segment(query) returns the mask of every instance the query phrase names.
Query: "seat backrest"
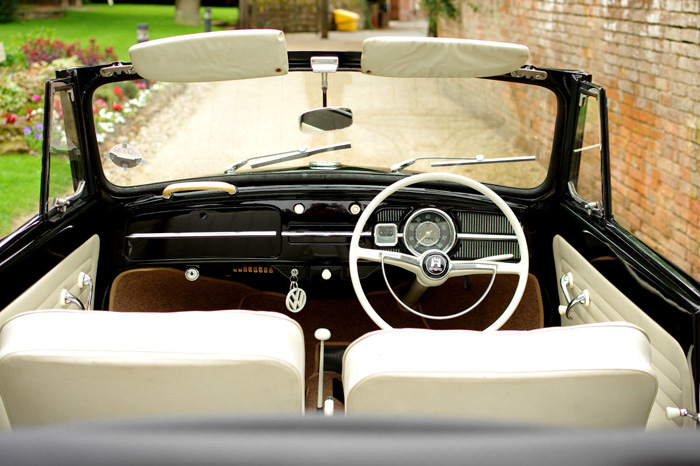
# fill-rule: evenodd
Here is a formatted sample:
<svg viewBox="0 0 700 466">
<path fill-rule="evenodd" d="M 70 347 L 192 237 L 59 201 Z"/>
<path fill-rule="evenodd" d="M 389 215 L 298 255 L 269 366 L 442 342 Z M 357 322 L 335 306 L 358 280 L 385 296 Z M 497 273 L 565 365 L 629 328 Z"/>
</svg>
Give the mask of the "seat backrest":
<svg viewBox="0 0 700 466">
<path fill-rule="evenodd" d="M 277 313 L 246 311 L 199 311 L 171 313 L 122 313 L 98 311 L 49 310 L 24 313 L 10 320 L 0 330 L 0 393 L 12 427 L 65 421 L 186 414 L 265 412 L 302 413 L 304 390 L 304 341 L 301 327 L 294 321 Z"/>
<path fill-rule="evenodd" d="M 657 381 L 650 364 L 650 345 L 645 333 L 634 325 L 623 323 L 608 323 L 524 331 L 481 332 L 464 330 L 438 331 L 413 329 L 385 330 L 367 334 L 351 344 L 344 354 L 343 373 L 346 413 L 378 413 L 465 417 L 481 419 L 592 427 L 645 426 L 657 388 Z"/>
</svg>

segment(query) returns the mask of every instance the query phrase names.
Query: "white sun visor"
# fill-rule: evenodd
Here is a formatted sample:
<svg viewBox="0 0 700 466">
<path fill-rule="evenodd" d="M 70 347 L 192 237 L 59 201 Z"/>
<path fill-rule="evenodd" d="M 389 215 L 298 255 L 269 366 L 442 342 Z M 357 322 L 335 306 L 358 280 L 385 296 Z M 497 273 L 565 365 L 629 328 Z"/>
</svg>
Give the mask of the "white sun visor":
<svg viewBox="0 0 700 466">
<path fill-rule="evenodd" d="M 172 37 L 145 42 L 130 47 L 129 52 L 133 67 L 138 74 L 149 80 L 169 82 L 206 82 L 244 79 L 283 75 L 288 73 L 289 67 L 284 32 L 277 30 L 240 30 L 203 33 Z"/>
<path fill-rule="evenodd" d="M 524 45 L 475 40 L 419 37 L 373 37 L 363 41 L 361 65 L 363 73 L 377 76 L 422 78 L 435 77 L 442 78 L 495 76 L 516 71 L 529 60 L 529 49 Z"/>
</svg>

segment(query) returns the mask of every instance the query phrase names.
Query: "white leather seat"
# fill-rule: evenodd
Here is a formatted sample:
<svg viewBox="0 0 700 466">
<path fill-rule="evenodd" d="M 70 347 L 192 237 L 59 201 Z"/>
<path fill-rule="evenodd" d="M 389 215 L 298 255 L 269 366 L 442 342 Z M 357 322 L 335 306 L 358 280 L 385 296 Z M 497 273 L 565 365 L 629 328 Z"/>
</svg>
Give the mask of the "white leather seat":
<svg viewBox="0 0 700 466">
<path fill-rule="evenodd" d="M 169 313 L 122 313 L 98 311 L 47 310 L 25 313 L 10 320 L 0 330 L 0 393 L 12 427 L 64 421 L 183 414 L 263 412 L 303 414 L 304 380 L 304 341 L 301 327 L 294 321 L 280 314 L 248 311 L 200 311 Z"/>
<path fill-rule="evenodd" d="M 594 427 L 645 426 L 657 388 L 657 381 L 650 364 L 650 346 L 646 334 L 633 324 L 612 323 L 550 328 L 528 331 L 481 332 L 464 330 L 438 331 L 411 329 L 384 330 L 367 334 L 351 344 L 344 354 L 343 373 L 346 413 L 380 413 L 464 417 L 479 419 Z"/>
</svg>

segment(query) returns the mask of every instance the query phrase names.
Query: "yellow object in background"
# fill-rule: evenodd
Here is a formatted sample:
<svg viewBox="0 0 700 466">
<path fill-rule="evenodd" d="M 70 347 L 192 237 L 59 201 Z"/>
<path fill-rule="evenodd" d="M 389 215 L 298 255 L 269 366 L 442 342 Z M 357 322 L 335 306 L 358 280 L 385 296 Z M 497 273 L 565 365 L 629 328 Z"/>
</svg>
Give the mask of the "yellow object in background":
<svg viewBox="0 0 700 466">
<path fill-rule="evenodd" d="M 360 15 L 357 13 L 351 11 L 340 9 L 333 10 L 335 22 L 337 27 L 337 31 L 351 32 L 356 32 Z"/>
</svg>

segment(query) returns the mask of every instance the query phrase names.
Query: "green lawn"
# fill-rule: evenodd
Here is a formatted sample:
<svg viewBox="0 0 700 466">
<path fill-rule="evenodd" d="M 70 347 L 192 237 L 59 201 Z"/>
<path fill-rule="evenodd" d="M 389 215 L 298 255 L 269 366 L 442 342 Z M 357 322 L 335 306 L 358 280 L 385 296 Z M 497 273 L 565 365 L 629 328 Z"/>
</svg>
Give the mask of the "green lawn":
<svg viewBox="0 0 700 466">
<path fill-rule="evenodd" d="M 0 238 L 4 237 L 13 231 L 20 225 L 38 213 L 40 194 L 41 172 L 41 157 L 27 154 L 0 155 L 0 205 Z M 52 183 L 63 183 L 65 186 L 53 186 L 55 192 L 64 192 L 69 188 L 71 181 L 70 166 L 67 158 L 54 158 L 51 163 L 52 175 Z"/>
<path fill-rule="evenodd" d="M 28 36 L 33 34 L 42 27 L 52 30 L 54 37 L 68 43 L 80 42 L 83 47 L 88 46 L 91 38 L 95 38 L 101 47 L 112 46 L 119 59 L 128 61 L 128 48 L 136 42 L 136 32 L 138 23 L 148 23 L 151 39 L 202 32 L 204 27 L 178 26 L 174 24 L 174 5 L 140 5 L 118 4 L 111 7 L 104 5 L 90 5 L 80 10 L 68 10 L 64 18 L 28 20 L 23 22 L 16 21 L 12 23 L 0 24 L 0 39 L 7 45 L 22 45 Z M 212 7 L 212 20 L 236 23 L 238 16 L 238 9 L 234 7 Z"/>
</svg>

